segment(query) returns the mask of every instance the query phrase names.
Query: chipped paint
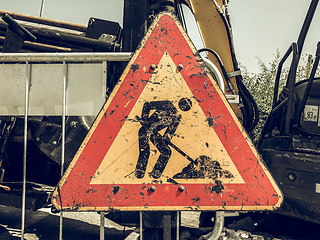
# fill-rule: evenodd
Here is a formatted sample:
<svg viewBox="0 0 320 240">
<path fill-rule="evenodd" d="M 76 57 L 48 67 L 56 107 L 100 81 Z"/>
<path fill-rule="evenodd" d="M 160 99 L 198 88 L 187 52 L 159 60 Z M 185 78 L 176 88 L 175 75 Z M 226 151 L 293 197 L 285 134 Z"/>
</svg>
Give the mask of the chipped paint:
<svg viewBox="0 0 320 240">
<path fill-rule="evenodd" d="M 119 186 L 115 186 L 114 188 L 113 186 L 113 194 L 115 195 L 119 192 L 121 188 Z"/>
<path fill-rule="evenodd" d="M 137 71 L 138 70 L 140 66 L 137 64 L 133 64 L 132 63 L 131 68 L 133 71 L 133 73 Z"/>
<path fill-rule="evenodd" d="M 216 192 L 214 193 L 219 194 L 223 192 L 224 188 L 224 186 L 223 186 L 221 181 L 217 180 L 215 180 L 215 183 L 216 185 L 212 187 L 209 187 L 210 193 Z"/>
</svg>

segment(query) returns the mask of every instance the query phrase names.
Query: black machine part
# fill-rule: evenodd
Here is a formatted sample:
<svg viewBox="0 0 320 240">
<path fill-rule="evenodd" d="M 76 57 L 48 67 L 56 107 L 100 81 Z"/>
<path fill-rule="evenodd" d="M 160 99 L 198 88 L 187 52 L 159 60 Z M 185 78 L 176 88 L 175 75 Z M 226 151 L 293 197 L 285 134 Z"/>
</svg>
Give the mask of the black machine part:
<svg viewBox="0 0 320 240">
<path fill-rule="evenodd" d="M 25 40 L 26 41 L 36 41 L 36 37 L 32 34 L 26 29 L 14 20 L 11 16 L 6 13 L 4 13 L 0 18 L 8 24 L 5 41 L 4 42 L 2 50 L 3 53 L 10 53 L 19 52 Z"/>
<path fill-rule="evenodd" d="M 280 213 L 309 221 L 320 223 L 320 204 L 319 206 L 320 198 L 320 141 L 301 137 L 298 135 L 294 135 L 290 136 L 279 136 L 271 138 L 266 138 L 263 140 L 259 150 L 278 184 L 283 192 L 285 197 L 284 204 L 279 210 Z"/>
<path fill-rule="evenodd" d="M 27 17 L 22 18 L 27 22 L 17 22 L 9 15 L 5 13 L 2 18 L 9 24 L 9 28 L 5 22 L 0 22 L 0 30 L 7 29 L 15 33 L 17 39 L 21 39 L 20 41 L 9 39 L 10 35 L 6 34 L 5 42 L 13 46 L 14 46 L 15 52 L 19 52 L 20 49 L 29 52 L 46 52 L 50 51 L 59 52 L 64 51 L 68 52 L 73 51 L 79 52 L 80 51 L 104 51 L 108 52 L 113 51 L 120 51 L 121 47 L 120 41 L 121 37 L 121 29 L 118 23 L 108 21 L 107 28 L 105 23 L 103 26 L 106 27 L 103 31 L 98 28 L 90 26 L 86 30 L 89 28 L 89 37 L 85 37 L 84 32 L 66 29 L 57 29 L 41 25 L 31 24 L 34 18 L 30 18 L 30 23 Z M 117 37 L 108 38 L 108 37 L 97 38 L 90 37 L 97 32 L 101 35 L 113 36 L 115 27 L 118 28 L 118 33 Z M 1 30 L 0 32 L 1 36 L 3 33 Z M 5 52 L 9 50 L 1 50 Z M 102 25 L 99 22 L 98 26 Z M 49 24 L 53 24 L 50 21 Z M 4 44 L 3 48 L 5 48 Z"/>
<path fill-rule="evenodd" d="M 279 212 L 283 214 L 319 223 L 320 215 L 320 136 L 319 111 L 320 105 L 320 79 L 314 77 L 319 64 L 320 54 L 320 43 L 317 44 L 316 57 L 309 78 L 303 81 L 296 83 L 296 73 L 304 42 L 319 0 L 312 0 L 297 43 L 292 43 L 279 64 L 275 82 L 275 87 L 273 105 L 272 110 L 263 129 L 258 145 L 259 150 L 284 194 L 284 203 Z M 279 83 L 283 64 L 291 54 L 292 52 L 292 60 L 287 80 L 282 92 L 278 96 Z"/>
</svg>

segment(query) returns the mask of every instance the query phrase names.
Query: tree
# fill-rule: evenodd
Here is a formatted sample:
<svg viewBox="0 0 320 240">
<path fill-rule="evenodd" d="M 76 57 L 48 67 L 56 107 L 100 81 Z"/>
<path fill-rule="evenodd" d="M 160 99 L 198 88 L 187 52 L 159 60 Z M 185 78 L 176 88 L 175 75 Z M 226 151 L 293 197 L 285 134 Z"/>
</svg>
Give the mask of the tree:
<svg viewBox="0 0 320 240">
<path fill-rule="evenodd" d="M 250 134 L 253 140 L 257 141 L 260 135 L 262 129 L 267 119 L 272 107 L 273 96 L 274 92 L 275 80 L 278 67 L 281 57 L 279 50 L 274 54 L 274 60 L 267 64 L 258 58 L 259 69 L 259 73 L 250 73 L 246 67 L 241 65 L 240 66 L 244 83 L 255 100 L 258 106 L 259 110 L 259 120 L 257 126 L 252 130 Z M 297 82 L 308 78 L 310 74 L 313 65 L 314 59 L 311 55 L 303 55 L 300 60 L 299 65 L 297 70 L 296 81 Z M 289 67 L 284 66 L 280 78 L 280 84 L 279 91 L 280 93 L 282 88 L 286 82 L 288 75 Z M 319 68 L 318 68 L 316 76 L 320 76 Z"/>
</svg>

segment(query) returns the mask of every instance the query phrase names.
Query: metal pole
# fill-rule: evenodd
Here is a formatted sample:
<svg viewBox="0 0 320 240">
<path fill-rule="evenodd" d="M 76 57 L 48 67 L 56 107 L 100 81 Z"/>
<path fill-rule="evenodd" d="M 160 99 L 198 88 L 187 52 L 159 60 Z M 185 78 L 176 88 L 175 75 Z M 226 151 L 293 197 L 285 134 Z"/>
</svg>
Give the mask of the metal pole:
<svg viewBox="0 0 320 240">
<path fill-rule="evenodd" d="M 24 62 L 28 61 L 33 62 L 60 62 L 60 63 L 64 61 L 69 62 L 67 61 L 74 62 L 91 62 L 114 61 L 129 61 L 134 53 L 130 52 L 125 52 L 113 53 L 115 52 L 97 53 L 89 52 L 83 53 L 79 52 L 77 53 L 6 53 L 0 54 L 0 63 L 5 62 Z"/>
<path fill-rule="evenodd" d="M 64 60 L 63 63 L 63 90 L 62 117 L 62 144 L 61 163 L 61 177 L 62 177 L 64 172 L 65 152 L 65 135 L 66 115 L 66 100 L 67 82 L 68 66 Z M 63 218 L 63 213 L 61 210 L 60 215 L 60 221 L 59 236 L 59 240 L 60 240 L 64 239 L 62 238 Z"/>
<path fill-rule="evenodd" d="M 143 218 L 142 211 L 140 211 L 140 240 L 143 240 Z"/>
<path fill-rule="evenodd" d="M 106 98 L 107 100 L 108 95 L 107 97 L 108 87 L 108 82 L 107 73 L 108 63 L 107 61 L 103 61 L 102 64 L 102 85 L 103 83 L 102 88 L 102 96 L 103 94 Z"/>
<path fill-rule="evenodd" d="M 298 115 L 299 117 L 298 122 L 298 126 L 301 127 L 301 121 L 302 113 L 304 109 L 307 102 L 314 79 L 318 66 L 320 58 L 320 43 L 319 41 L 317 45 L 316 56 L 313 66 L 311 71 L 306 89 L 300 106 L 298 110 Z"/>
<path fill-rule="evenodd" d="M 171 228 L 172 230 L 171 221 L 171 212 L 165 211 L 163 217 L 163 240 L 171 240 Z"/>
<path fill-rule="evenodd" d="M 42 2 L 40 12 L 40 17 L 44 16 L 43 15 L 44 7 L 45 0 L 42 0 Z"/>
<path fill-rule="evenodd" d="M 318 4 L 319 0 L 312 0 L 312 2 L 311 2 L 306 16 L 297 41 L 298 47 L 298 53 L 299 55 L 298 60 L 300 59 L 300 55 L 301 55 L 304 43 L 309 29 Z"/>
<path fill-rule="evenodd" d="M 104 229 L 105 223 L 105 214 L 104 212 L 100 212 L 100 240 L 104 240 L 105 238 L 105 227 Z"/>
<path fill-rule="evenodd" d="M 27 118 L 28 118 L 29 97 L 29 90 L 30 66 L 28 62 L 26 62 L 26 66 L 25 85 L 25 105 L 24 134 L 24 141 L 23 162 L 23 182 L 22 203 L 22 210 L 21 231 L 21 239 L 23 240 L 24 238 L 25 225 L 26 199 L 26 171 L 27 151 L 28 130 Z"/>
<path fill-rule="evenodd" d="M 100 212 L 100 240 L 104 240 L 105 238 L 105 212 Z M 105 81 L 105 89 L 103 89 L 104 93 L 102 94 L 106 94 L 107 88 L 106 90 L 107 86 L 107 61 L 103 61 L 102 65 L 103 67 L 103 81 Z"/>
<path fill-rule="evenodd" d="M 207 234 L 200 237 L 199 239 L 204 240 L 218 240 L 221 234 L 223 229 L 224 223 L 225 212 L 223 211 L 216 211 L 215 224 L 212 232 L 210 232 Z"/>
<path fill-rule="evenodd" d="M 179 240 L 180 226 L 180 211 L 177 211 L 177 215 L 176 220 L 177 218 L 176 225 L 176 240 Z"/>
<path fill-rule="evenodd" d="M 82 32 L 86 32 L 87 27 L 86 26 L 86 25 L 77 24 L 54 20 L 45 18 L 41 18 L 33 16 L 23 14 L 12 12 L 0 10 L 0 15 L 2 15 L 5 13 L 9 14 L 14 19 L 23 21 L 41 24 L 51 26 L 68 29 Z"/>
</svg>

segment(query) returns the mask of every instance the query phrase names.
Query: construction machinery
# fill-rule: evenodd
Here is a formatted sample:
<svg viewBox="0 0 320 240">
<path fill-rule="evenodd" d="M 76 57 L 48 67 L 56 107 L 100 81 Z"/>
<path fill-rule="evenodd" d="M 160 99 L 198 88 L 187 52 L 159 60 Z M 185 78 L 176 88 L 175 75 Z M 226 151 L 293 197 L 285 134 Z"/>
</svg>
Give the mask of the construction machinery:
<svg viewBox="0 0 320 240">
<path fill-rule="evenodd" d="M 228 10 L 228 1 L 224 0 L 142 0 L 138 1 L 124 0 L 123 29 L 118 23 L 96 18 L 90 18 L 87 26 L 66 23 L 1 11 L 0 34 L 2 57 L 1 70 L 6 79 L 28 78 L 31 72 L 40 75 L 26 84 L 19 93 L 24 96 L 23 90 L 26 89 L 26 99 L 20 97 L 3 100 L 5 105 L 1 110 L 1 121 L 0 186 L 1 204 L 18 206 L 35 210 L 51 203 L 51 197 L 54 188 L 79 149 L 104 101 L 110 96 L 132 54 L 139 45 L 156 16 L 163 11 L 174 12 L 185 29 L 184 17 L 181 4 L 185 4 L 193 12 L 206 48 L 198 49 L 199 53 L 206 52 L 208 60 L 204 60 L 246 131 L 250 132 L 255 126 L 259 118 L 257 105 L 243 83 L 234 48 Z M 295 75 L 305 37 L 318 2 L 313 0 L 297 43 L 293 43 L 279 65 L 279 72 L 277 76 L 274 96 L 273 109 L 261 135 L 258 148 L 284 194 L 285 203 L 279 212 L 311 221 L 317 221 L 320 188 L 318 147 L 318 80 L 314 76 L 319 60 L 319 49 L 315 61 L 313 70 L 308 80 L 295 84 Z M 139 223 L 139 212 L 111 212 L 108 216 L 124 224 Z M 283 63 L 292 52 L 293 57 L 286 86 L 278 98 L 279 79 Z M 41 96 L 41 87 L 47 89 L 59 88 L 68 93 L 57 96 L 49 95 Z M 41 83 L 44 71 L 51 84 L 40 85 L 39 89 L 29 93 L 29 87 L 37 82 Z M 167 225 L 171 218 L 165 212 L 157 215 L 162 226 Z M 189 157 L 178 147 L 168 140 L 170 147 L 186 158 Z M 75 80 L 74 86 L 83 85 L 86 91 L 71 90 L 72 75 Z M 53 83 L 57 76 L 62 79 L 70 78 L 66 90 L 66 83 Z M 14 68 L 20 61 L 27 64 L 23 71 Z M 5 90 L 5 93 L 19 85 L 16 81 Z M 90 98 L 94 98 L 94 105 L 90 99 L 83 100 L 87 92 L 91 92 Z M 88 78 L 99 79 L 93 83 L 85 83 Z M 35 66 L 30 67 L 29 63 L 42 65 L 39 69 Z M 151 220 L 158 218 L 150 215 L 144 217 Z M 67 109 L 65 105 L 67 96 L 70 104 Z M 95 76 L 85 75 L 89 72 L 96 72 Z M 217 219 L 223 216 L 218 212 Z M 33 108 L 29 101 L 37 106 Z M 114 189 L 115 195 L 120 189 Z M 41 109 L 41 104 L 48 107 Z M 181 187 L 180 192 L 186 191 Z M 87 69 L 83 64 L 89 65 Z M 46 102 L 50 98 L 54 99 Z"/>
<path fill-rule="evenodd" d="M 311 1 L 309 9 L 299 36 L 297 42 L 293 42 L 279 63 L 275 83 L 272 110 L 262 131 L 258 145 L 259 150 L 285 195 L 285 202 L 280 211 L 285 214 L 296 217 L 319 223 L 319 181 L 318 177 L 319 173 L 319 157 L 318 146 L 319 142 L 318 117 L 318 104 L 319 93 L 318 89 L 319 79 L 315 77 L 319 61 L 319 44 L 317 44 L 315 58 L 312 70 L 308 79 L 298 82 L 296 80 L 297 69 L 302 50 L 312 19 L 317 7 L 318 1 Z M 279 88 L 280 76 L 283 65 L 288 59 L 291 54 L 292 56 L 288 77 L 281 93 L 279 93 Z"/>
</svg>

